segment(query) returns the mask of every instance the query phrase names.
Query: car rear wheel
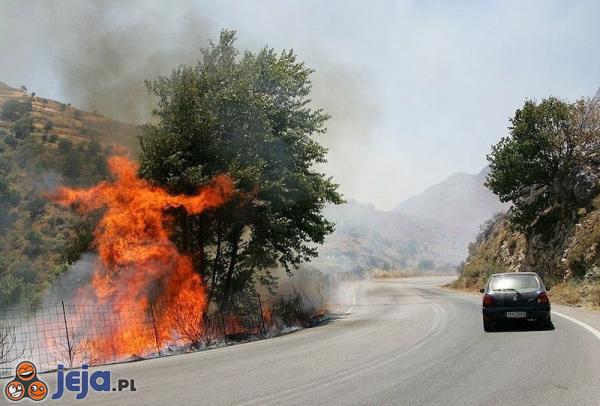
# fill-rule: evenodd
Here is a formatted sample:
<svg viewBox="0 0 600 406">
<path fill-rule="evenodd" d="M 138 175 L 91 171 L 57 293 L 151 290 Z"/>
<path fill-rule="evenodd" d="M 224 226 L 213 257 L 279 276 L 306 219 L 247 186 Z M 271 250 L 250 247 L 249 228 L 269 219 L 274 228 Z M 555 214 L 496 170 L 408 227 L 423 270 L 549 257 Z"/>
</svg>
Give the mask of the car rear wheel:
<svg viewBox="0 0 600 406">
<path fill-rule="evenodd" d="M 489 331 L 493 331 L 493 322 L 490 320 L 483 319 L 483 327 L 484 331 L 489 332 Z"/>
<path fill-rule="evenodd" d="M 550 314 L 549 316 L 545 319 L 541 320 L 541 322 L 540 323 L 543 328 L 548 329 L 552 329 L 553 327 Z"/>
</svg>

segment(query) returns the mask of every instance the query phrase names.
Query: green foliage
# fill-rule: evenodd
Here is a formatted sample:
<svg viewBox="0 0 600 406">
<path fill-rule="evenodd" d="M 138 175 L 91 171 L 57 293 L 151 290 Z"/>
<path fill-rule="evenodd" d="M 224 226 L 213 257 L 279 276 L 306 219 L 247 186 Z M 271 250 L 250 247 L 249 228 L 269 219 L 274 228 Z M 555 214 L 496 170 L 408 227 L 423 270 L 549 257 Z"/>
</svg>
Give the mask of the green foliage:
<svg viewBox="0 0 600 406">
<path fill-rule="evenodd" d="M 12 134 L 12 133 L 5 138 L 4 142 L 12 148 L 14 148 L 17 146 L 18 142 Z"/>
<path fill-rule="evenodd" d="M 27 203 L 26 208 L 32 218 L 34 219 L 38 217 L 43 214 L 45 206 L 46 206 L 47 200 L 41 196 L 35 196 Z"/>
<path fill-rule="evenodd" d="M 70 265 L 77 261 L 83 253 L 90 251 L 93 240 L 93 231 L 96 221 L 92 218 L 77 223 L 73 228 L 74 232 L 61 249 L 60 252 L 59 262 L 61 263 Z"/>
<path fill-rule="evenodd" d="M 15 121 L 30 114 L 32 110 L 32 105 L 31 101 L 20 101 L 11 99 L 6 101 L 3 105 L 2 110 L 0 114 L 0 119 L 5 120 L 11 121 Z"/>
<path fill-rule="evenodd" d="M 28 259 L 23 259 L 14 263 L 9 266 L 9 272 L 13 275 L 18 279 L 26 283 L 36 283 L 39 277 L 38 271 L 35 267 L 33 263 Z"/>
<path fill-rule="evenodd" d="M 86 156 L 89 158 L 93 158 L 99 154 L 100 154 L 101 150 L 101 146 L 100 145 L 97 141 L 93 140 L 87 144 L 86 149 Z"/>
<path fill-rule="evenodd" d="M 598 136 L 596 121 L 590 119 L 590 111 L 597 107 L 591 102 L 581 101 L 573 104 L 551 97 L 538 104 L 532 101 L 526 101 L 523 107 L 517 111 L 511 121 L 510 136 L 503 138 L 497 145 L 493 146 L 488 158 L 490 169 L 486 185 L 499 196 L 501 201 L 513 203 L 511 214 L 512 223 L 520 230 L 529 230 L 541 214 L 558 208 L 560 217 L 566 211 L 574 200 L 572 189 L 573 177 L 577 169 L 589 166 L 591 157 L 588 153 Z"/>
<path fill-rule="evenodd" d="M 83 165 L 82 159 L 80 151 L 77 151 L 77 153 L 73 153 L 68 157 L 64 161 L 62 169 L 64 175 L 71 179 L 77 179 L 81 174 L 82 169 Z"/>
<path fill-rule="evenodd" d="M 61 138 L 58 143 L 58 152 L 62 155 L 66 155 L 70 153 L 73 147 L 73 144 L 71 140 L 65 138 Z"/>
<path fill-rule="evenodd" d="M 75 216 L 68 209 L 49 204 L 43 193 L 47 186 L 39 183 L 46 179 L 47 173 L 61 172 L 61 182 L 75 186 L 87 186 L 106 178 L 106 160 L 98 145 L 85 143 L 75 145 L 66 138 L 59 149 L 43 144 L 42 137 L 31 136 L 17 139 L 13 132 L 2 129 L 0 133 L 0 145 L 6 145 L 6 150 L 0 153 L 0 307 L 8 305 L 36 305 L 50 281 L 65 270 L 69 263 L 78 259 L 82 252 L 90 249 L 92 225 L 85 225 L 86 231 L 79 231 Z M 75 168 L 68 166 L 73 159 L 76 163 Z M 89 219 L 90 223 L 97 219 Z"/>
<path fill-rule="evenodd" d="M 194 250 L 207 259 L 198 266 L 213 286 L 221 284 L 226 295 L 232 290 L 241 289 L 250 281 L 257 270 L 279 264 L 289 272 L 301 262 L 316 256 L 315 243 L 322 243 L 325 236 L 333 230 L 333 226 L 321 213 L 325 203 L 342 203 L 336 183 L 314 169 L 314 165 L 325 162 L 326 149 L 313 139 L 326 131 L 324 124 L 328 117 L 323 111 L 309 108 L 310 70 L 290 51 L 277 53 L 272 49 L 264 48 L 256 54 L 246 51 L 242 56 L 234 46 L 235 32 L 223 31 L 218 42 L 201 51 L 202 57 L 196 66 L 180 66 L 169 76 L 147 83 L 148 89 L 159 100 L 155 113 L 157 124 L 145 126 L 141 142 L 140 171 L 142 176 L 153 180 L 175 192 L 195 193 L 199 187 L 221 173 L 229 173 L 243 194 L 213 213 L 207 213 L 196 219 L 182 219 L 180 244 L 184 248 Z M 186 233 L 198 236 L 192 240 Z M 210 245 L 215 250 L 204 249 Z"/>
<path fill-rule="evenodd" d="M 13 190 L 10 186 L 8 181 L 5 175 L 0 171 L 0 207 L 5 206 L 9 206 L 13 205 L 17 203 L 19 199 L 19 195 L 17 191 Z"/>
<path fill-rule="evenodd" d="M 14 133 L 16 138 L 23 139 L 30 135 L 33 130 L 33 118 L 30 116 L 26 116 L 19 119 L 12 124 L 11 129 Z"/>
<path fill-rule="evenodd" d="M 4 274 L 0 279 L 0 306 L 6 307 L 20 303 L 24 292 L 26 291 L 26 286 L 25 282 L 21 279 L 10 274 Z"/>
</svg>

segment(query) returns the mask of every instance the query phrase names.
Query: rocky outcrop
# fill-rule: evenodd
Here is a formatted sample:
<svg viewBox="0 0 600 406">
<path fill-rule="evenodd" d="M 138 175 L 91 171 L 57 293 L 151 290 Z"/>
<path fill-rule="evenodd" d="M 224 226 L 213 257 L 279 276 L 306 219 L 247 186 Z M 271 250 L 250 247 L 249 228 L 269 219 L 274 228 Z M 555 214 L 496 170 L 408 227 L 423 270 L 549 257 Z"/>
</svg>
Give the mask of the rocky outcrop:
<svg viewBox="0 0 600 406">
<path fill-rule="evenodd" d="M 505 271 L 533 271 L 541 275 L 550 283 L 557 283 L 570 280 L 583 280 L 596 283 L 600 281 L 600 195 L 596 194 L 589 204 L 574 211 L 574 219 L 555 223 L 550 230 L 543 233 L 535 233 L 528 237 L 512 228 L 506 216 L 499 216 L 481 233 L 479 239 L 469 248 L 469 255 L 461 269 L 461 283 L 465 288 L 482 284 L 492 270 L 496 272 Z"/>
</svg>

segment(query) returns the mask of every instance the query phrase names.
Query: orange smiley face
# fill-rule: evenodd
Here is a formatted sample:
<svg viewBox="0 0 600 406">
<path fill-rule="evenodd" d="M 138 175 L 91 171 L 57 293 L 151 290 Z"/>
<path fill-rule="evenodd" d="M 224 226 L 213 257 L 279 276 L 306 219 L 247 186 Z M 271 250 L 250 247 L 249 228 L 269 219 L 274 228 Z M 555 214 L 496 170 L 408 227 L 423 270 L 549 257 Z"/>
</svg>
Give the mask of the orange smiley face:
<svg viewBox="0 0 600 406">
<path fill-rule="evenodd" d="M 16 373 L 17 378 L 18 378 L 24 381 L 29 381 L 33 379 L 36 375 L 36 368 L 31 362 L 25 361 L 21 363 L 17 366 Z"/>
<path fill-rule="evenodd" d="M 5 393 L 8 399 L 13 401 L 17 401 L 23 398 L 23 397 L 25 393 L 23 384 L 17 381 L 11 381 L 6 385 L 5 389 Z"/>
<path fill-rule="evenodd" d="M 47 395 L 47 387 L 45 383 L 40 381 L 35 381 L 29 386 L 28 393 L 29 398 L 30 398 L 35 401 L 39 401 L 44 399 Z"/>
</svg>

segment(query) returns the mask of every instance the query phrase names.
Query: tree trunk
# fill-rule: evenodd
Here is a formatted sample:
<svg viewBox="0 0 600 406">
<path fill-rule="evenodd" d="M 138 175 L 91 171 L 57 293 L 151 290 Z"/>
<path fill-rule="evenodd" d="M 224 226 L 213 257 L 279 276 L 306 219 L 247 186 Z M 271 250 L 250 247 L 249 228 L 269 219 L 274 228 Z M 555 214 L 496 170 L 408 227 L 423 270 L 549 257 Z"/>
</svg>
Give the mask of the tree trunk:
<svg viewBox="0 0 600 406">
<path fill-rule="evenodd" d="M 228 268 L 224 283 L 223 294 L 221 304 L 223 310 L 227 311 L 229 307 L 231 296 L 231 290 L 233 273 L 237 264 L 238 250 L 243 227 L 237 227 L 232 231 L 232 235 L 230 239 L 230 244 L 231 248 L 230 253 L 230 259 Z"/>
<path fill-rule="evenodd" d="M 197 250 L 196 248 L 197 256 L 197 264 L 196 268 L 202 277 L 204 278 L 206 274 L 206 263 L 205 252 L 204 235 L 203 231 L 204 224 L 202 216 L 197 216 L 197 223 L 198 229 L 196 233 L 197 245 Z"/>
<path fill-rule="evenodd" d="M 215 287 L 217 278 L 217 274 L 220 273 L 221 266 L 222 246 L 222 222 L 218 219 L 217 232 L 217 241 L 215 257 L 212 268 L 211 273 L 211 283 L 208 296 L 208 304 L 212 300 L 215 294 Z"/>
</svg>

